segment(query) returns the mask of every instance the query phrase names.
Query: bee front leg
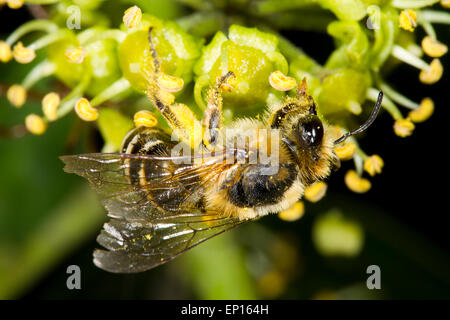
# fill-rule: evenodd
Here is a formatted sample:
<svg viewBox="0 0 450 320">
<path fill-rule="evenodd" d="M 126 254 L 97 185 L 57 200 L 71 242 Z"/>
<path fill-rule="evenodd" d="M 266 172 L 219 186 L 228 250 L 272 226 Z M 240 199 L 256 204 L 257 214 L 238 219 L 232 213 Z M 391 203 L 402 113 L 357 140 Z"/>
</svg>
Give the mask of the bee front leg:
<svg viewBox="0 0 450 320">
<path fill-rule="evenodd" d="M 217 145 L 219 138 L 219 131 L 222 127 L 222 113 L 223 99 L 221 93 L 223 91 L 231 91 L 233 87 L 232 80 L 236 78 L 232 71 L 228 71 L 224 76 L 218 77 L 214 86 L 209 90 L 208 94 L 207 103 L 207 108 L 204 117 L 202 121 L 205 129 L 205 133 L 203 139 L 203 145 L 207 147 L 210 145 Z"/>
</svg>

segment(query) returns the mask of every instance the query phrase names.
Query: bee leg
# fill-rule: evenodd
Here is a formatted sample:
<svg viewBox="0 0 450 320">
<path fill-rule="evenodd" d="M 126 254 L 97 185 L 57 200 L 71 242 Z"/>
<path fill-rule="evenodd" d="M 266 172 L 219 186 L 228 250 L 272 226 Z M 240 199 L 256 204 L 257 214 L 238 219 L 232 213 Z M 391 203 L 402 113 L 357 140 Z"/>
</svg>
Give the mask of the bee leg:
<svg viewBox="0 0 450 320">
<path fill-rule="evenodd" d="M 205 134 L 202 141 L 204 146 L 212 145 L 216 145 L 219 139 L 219 131 L 222 126 L 222 111 L 223 99 L 221 93 L 224 89 L 228 91 L 232 89 L 232 87 L 228 82 L 230 79 L 235 78 L 234 72 L 230 71 L 225 74 L 224 76 L 218 77 L 214 86 L 210 89 L 208 93 L 207 104 L 208 104 L 203 119 L 203 125 L 206 129 Z"/>
<path fill-rule="evenodd" d="M 148 82 L 147 93 L 148 96 L 164 117 L 172 129 L 172 130 L 176 131 L 176 135 L 184 142 L 189 143 L 192 149 L 193 149 L 200 145 L 202 133 L 202 128 L 200 123 L 193 112 L 186 105 L 178 103 L 173 103 L 173 100 L 167 98 L 172 94 L 162 91 L 158 84 L 158 77 L 162 74 L 161 69 L 161 63 L 159 59 L 153 42 L 151 33 L 153 28 L 149 27 L 148 36 L 152 61 L 152 70 L 146 74 Z"/>
</svg>

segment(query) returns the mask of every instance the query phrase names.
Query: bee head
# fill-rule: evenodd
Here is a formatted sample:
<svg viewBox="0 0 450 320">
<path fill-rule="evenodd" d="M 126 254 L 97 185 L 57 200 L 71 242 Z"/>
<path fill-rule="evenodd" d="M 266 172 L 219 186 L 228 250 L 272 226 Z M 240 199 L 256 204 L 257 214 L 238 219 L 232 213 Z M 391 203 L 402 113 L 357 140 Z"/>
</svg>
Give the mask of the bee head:
<svg viewBox="0 0 450 320">
<path fill-rule="evenodd" d="M 326 176 L 334 165 L 336 157 L 333 151 L 333 141 L 328 133 L 326 127 L 317 115 L 317 109 L 313 97 L 306 92 L 306 82 L 302 82 L 297 89 L 297 97 L 291 97 L 286 99 L 284 105 L 275 113 L 273 123 L 281 131 L 281 139 L 289 150 L 292 156 L 298 164 L 304 183 L 309 183 Z"/>
</svg>

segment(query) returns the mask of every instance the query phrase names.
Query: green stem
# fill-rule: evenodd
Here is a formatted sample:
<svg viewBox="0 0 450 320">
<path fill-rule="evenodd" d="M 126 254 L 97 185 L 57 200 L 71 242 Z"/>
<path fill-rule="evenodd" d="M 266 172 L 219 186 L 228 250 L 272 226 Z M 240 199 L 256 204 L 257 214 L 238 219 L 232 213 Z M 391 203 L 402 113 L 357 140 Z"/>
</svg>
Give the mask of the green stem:
<svg viewBox="0 0 450 320">
<path fill-rule="evenodd" d="M 59 30 L 56 32 L 50 33 L 40 38 L 28 46 L 28 48 L 34 50 L 38 50 L 60 40 L 65 38 L 66 37 L 70 34 L 70 32 L 66 30 Z"/>
<path fill-rule="evenodd" d="M 44 60 L 37 65 L 29 72 L 24 80 L 23 79 L 22 85 L 26 90 L 30 89 L 32 87 L 40 80 L 51 75 L 55 72 L 56 68 L 55 64 L 50 62 L 49 60 Z"/>
<path fill-rule="evenodd" d="M 407 98 L 396 91 L 384 82 L 378 79 L 377 84 L 382 91 L 390 98 L 395 102 L 409 109 L 414 110 L 420 107 L 419 104 L 416 103 Z"/>
<path fill-rule="evenodd" d="M 91 106 L 94 107 L 104 102 L 105 101 L 110 99 L 121 94 L 127 90 L 131 87 L 129 81 L 124 78 L 122 78 L 116 81 L 107 88 L 101 92 L 90 101 Z"/>
<path fill-rule="evenodd" d="M 402 9 L 413 9 L 422 8 L 427 6 L 431 6 L 439 2 L 441 0 L 393 0 L 392 2 L 392 6 Z"/>
<path fill-rule="evenodd" d="M 83 77 L 77 86 L 63 99 L 61 101 L 60 107 L 59 107 L 57 112 L 58 118 L 60 118 L 64 116 L 72 110 L 77 100 L 80 99 L 87 87 L 90 82 L 91 78 L 91 74 L 87 73 L 85 73 Z"/>
<path fill-rule="evenodd" d="M 41 31 L 49 33 L 55 32 L 58 30 L 58 26 L 54 23 L 50 21 L 46 20 L 33 20 L 24 24 L 18 28 L 12 33 L 10 35 L 5 41 L 11 46 L 19 39 L 26 34 L 30 32 L 37 31 Z"/>
<path fill-rule="evenodd" d="M 420 12 L 420 16 L 422 19 L 427 21 L 431 23 L 450 24 L 450 14 L 446 12 L 437 11 L 431 10 L 425 10 Z"/>
<path fill-rule="evenodd" d="M 429 69 L 429 65 L 421 59 L 413 54 L 407 50 L 395 44 L 391 53 L 394 57 L 404 62 L 421 70 L 425 70 Z"/>
</svg>

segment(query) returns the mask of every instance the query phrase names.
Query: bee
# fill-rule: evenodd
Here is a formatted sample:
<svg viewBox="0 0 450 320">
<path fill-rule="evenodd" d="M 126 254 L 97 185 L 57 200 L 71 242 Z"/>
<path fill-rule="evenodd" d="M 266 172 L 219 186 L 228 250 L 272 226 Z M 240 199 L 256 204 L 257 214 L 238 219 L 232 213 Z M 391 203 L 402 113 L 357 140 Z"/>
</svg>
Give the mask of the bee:
<svg viewBox="0 0 450 320">
<path fill-rule="evenodd" d="M 167 262 L 208 239 L 249 221 L 255 220 L 270 213 L 276 213 L 290 207 L 302 197 L 305 187 L 328 176 L 333 168 L 339 166 L 339 161 L 333 150 L 335 145 L 370 126 L 379 112 L 383 95 L 381 91 L 376 105 L 369 119 L 360 127 L 334 140 L 326 123 L 320 120 L 314 100 L 307 92 L 305 79 L 298 87 L 295 97 L 286 97 L 283 103 L 278 106 L 271 106 L 263 120 L 247 119 L 237 120 L 227 127 L 222 124 L 222 101 L 221 92 L 229 89 L 234 73 L 230 71 L 218 78 L 208 92 L 207 107 L 203 120 L 199 122 L 187 106 L 175 103 L 169 104 L 158 84 L 158 78 L 161 74 L 160 62 L 153 44 L 150 27 L 149 32 L 149 53 L 152 68 L 148 73 L 148 96 L 168 122 L 173 132 L 172 136 L 158 128 L 141 127 L 131 130 L 124 139 L 119 153 L 96 153 L 60 157 L 65 164 L 64 171 L 85 177 L 99 194 L 110 218 L 97 237 L 97 242 L 107 250 L 100 249 L 94 250 L 94 264 L 109 272 L 128 273 L 142 272 Z M 188 150 L 183 154 L 174 154 L 174 150 Z"/>
</svg>

